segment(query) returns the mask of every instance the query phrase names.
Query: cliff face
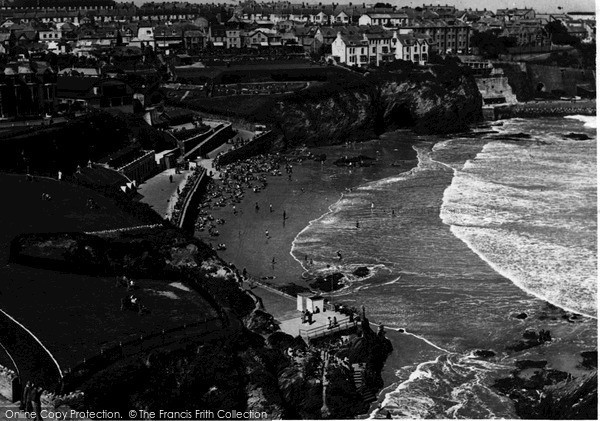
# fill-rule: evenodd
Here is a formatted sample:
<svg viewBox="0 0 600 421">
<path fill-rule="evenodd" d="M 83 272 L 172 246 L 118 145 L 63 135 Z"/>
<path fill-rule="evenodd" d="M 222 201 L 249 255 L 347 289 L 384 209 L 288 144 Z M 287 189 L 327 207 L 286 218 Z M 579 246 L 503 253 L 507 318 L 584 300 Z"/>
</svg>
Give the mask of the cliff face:
<svg viewBox="0 0 600 421">
<path fill-rule="evenodd" d="M 462 131 L 481 117 L 482 100 L 474 79 L 457 66 L 445 66 L 425 71 L 375 73 L 357 76 L 353 79 L 312 87 L 277 103 L 273 110 L 272 123 L 283 134 L 285 145 L 292 146 L 304 143 L 313 144 L 330 144 L 353 140 L 361 140 L 398 128 L 410 128 L 421 134 L 448 133 Z"/>
</svg>

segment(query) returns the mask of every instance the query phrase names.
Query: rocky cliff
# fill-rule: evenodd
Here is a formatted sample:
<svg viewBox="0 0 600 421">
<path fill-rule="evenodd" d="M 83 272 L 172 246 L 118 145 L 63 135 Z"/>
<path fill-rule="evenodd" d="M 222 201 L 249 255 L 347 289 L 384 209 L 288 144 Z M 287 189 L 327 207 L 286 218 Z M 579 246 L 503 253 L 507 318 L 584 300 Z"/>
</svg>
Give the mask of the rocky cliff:
<svg viewBox="0 0 600 421">
<path fill-rule="evenodd" d="M 481 117 L 482 99 L 474 79 L 467 71 L 454 64 L 445 64 L 425 70 L 412 68 L 401 71 L 380 71 L 363 75 L 352 75 L 347 79 L 311 87 L 276 103 L 272 111 L 271 122 L 283 135 L 285 145 L 290 146 L 301 144 L 327 144 L 366 139 L 397 128 L 410 128 L 421 134 L 442 134 L 462 131 Z"/>
</svg>

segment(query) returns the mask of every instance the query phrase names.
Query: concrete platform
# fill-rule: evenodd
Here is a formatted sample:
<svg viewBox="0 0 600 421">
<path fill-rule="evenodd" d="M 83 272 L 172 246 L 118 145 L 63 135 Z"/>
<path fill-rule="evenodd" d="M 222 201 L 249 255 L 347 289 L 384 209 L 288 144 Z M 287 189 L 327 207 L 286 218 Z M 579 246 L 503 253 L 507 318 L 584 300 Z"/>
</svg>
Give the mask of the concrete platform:
<svg viewBox="0 0 600 421">
<path fill-rule="evenodd" d="M 349 317 L 340 313 L 332 311 L 327 311 L 313 314 L 313 321 L 310 325 L 307 323 L 302 324 L 301 314 L 298 310 L 297 317 L 281 321 L 280 327 L 282 331 L 295 337 L 300 336 L 306 339 L 310 339 L 314 337 L 320 337 L 328 335 L 350 327 Z M 335 316 L 338 322 L 336 327 L 329 329 L 329 318 L 333 319 Z"/>
</svg>

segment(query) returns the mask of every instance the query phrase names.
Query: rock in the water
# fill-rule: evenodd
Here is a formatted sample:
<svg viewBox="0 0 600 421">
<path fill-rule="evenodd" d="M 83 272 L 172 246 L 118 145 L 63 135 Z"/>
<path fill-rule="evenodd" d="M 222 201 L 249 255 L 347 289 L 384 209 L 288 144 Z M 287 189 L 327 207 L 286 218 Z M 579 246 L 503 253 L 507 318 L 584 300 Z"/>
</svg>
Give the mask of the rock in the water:
<svg viewBox="0 0 600 421">
<path fill-rule="evenodd" d="M 521 319 L 522 320 L 527 318 L 528 316 L 525 312 L 521 312 L 523 313 L 514 314 L 511 316 L 517 319 Z"/>
<path fill-rule="evenodd" d="M 586 368 L 597 368 L 598 364 L 598 352 L 596 351 L 585 351 L 580 353 L 583 358 L 581 365 Z"/>
<path fill-rule="evenodd" d="M 362 267 L 358 267 L 357 269 L 353 271 L 353 275 L 360 277 L 364 277 L 368 275 L 369 275 L 370 272 L 368 268 L 364 266 L 360 266 Z"/>
<path fill-rule="evenodd" d="M 508 346 L 507 349 L 513 351 L 520 351 L 534 347 L 542 344 L 545 342 L 553 341 L 550 332 L 543 329 L 537 332 L 530 330 L 526 330 L 523 334 L 524 341 L 522 340 L 514 344 Z"/>
<path fill-rule="evenodd" d="M 572 132 L 564 136 L 566 137 L 566 138 L 574 140 L 588 140 L 592 139 L 586 134 L 582 133 L 574 133 Z"/>
<path fill-rule="evenodd" d="M 495 356 L 496 355 L 495 352 L 494 352 L 490 350 L 476 350 L 474 354 L 475 354 L 475 356 L 482 358 L 490 358 Z"/>
<path fill-rule="evenodd" d="M 317 289 L 324 292 L 328 292 L 335 291 L 341 289 L 344 285 L 341 279 L 345 276 L 340 273 L 334 273 L 328 275 L 324 278 L 320 276 L 312 283 L 310 285 L 311 288 Z"/>
<path fill-rule="evenodd" d="M 530 368 L 543 368 L 547 365 L 547 361 L 543 360 L 536 361 L 534 360 L 520 360 L 515 362 L 515 364 L 518 369 L 523 370 Z"/>
</svg>

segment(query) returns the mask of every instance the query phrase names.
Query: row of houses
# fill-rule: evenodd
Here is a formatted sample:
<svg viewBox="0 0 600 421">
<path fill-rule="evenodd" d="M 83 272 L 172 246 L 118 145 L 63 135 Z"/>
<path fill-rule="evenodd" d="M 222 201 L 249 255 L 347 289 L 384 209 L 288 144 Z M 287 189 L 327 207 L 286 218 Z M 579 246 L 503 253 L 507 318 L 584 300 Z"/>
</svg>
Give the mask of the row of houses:
<svg viewBox="0 0 600 421">
<path fill-rule="evenodd" d="M 426 35 L 409 33 L 402 33 L 398 30 L 390 31 L 386 30 L 381 27 L 360 26 L 358 27 L 345 27 L 339 28 L 335 40 L 331 43 L 332 57 L 338 62 L 353 66 L 378 65 L 399 60 L 409 61 L 423 66 L 429 59 L 429 52 L 431 41 Z"/>
<path fill-rule="evenodd" d="M 46 114 L 52 115 L 61 110 L 65 111 L 71 108 L 81 111 L 91 107 L 111 107 L 130 106 L 133 101 L 134 91 L 127 83 L 115 78 L 101 78 L 94 75 L 79 73 L 76 77 L 66 71 L 56 72 L 44 61 L 19 60 L 7 63 L 0 71 L 0 119 L 8 119 L 16 117 L 38 117 Z"/>
</svg>

